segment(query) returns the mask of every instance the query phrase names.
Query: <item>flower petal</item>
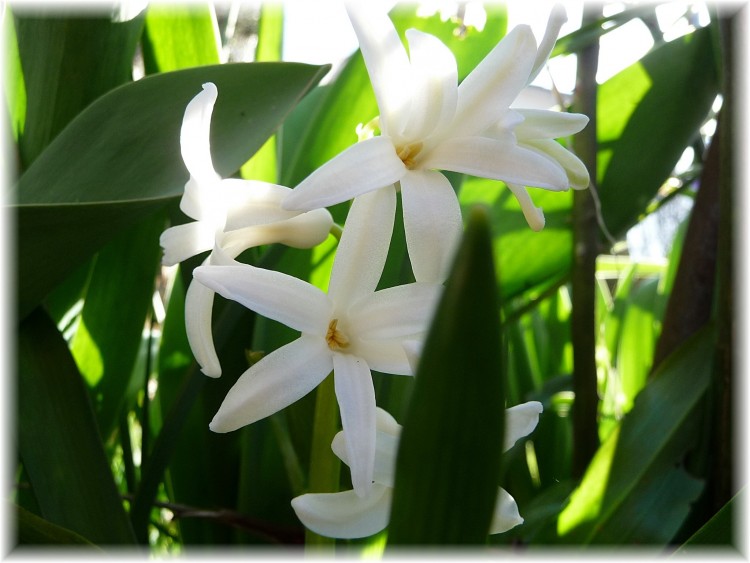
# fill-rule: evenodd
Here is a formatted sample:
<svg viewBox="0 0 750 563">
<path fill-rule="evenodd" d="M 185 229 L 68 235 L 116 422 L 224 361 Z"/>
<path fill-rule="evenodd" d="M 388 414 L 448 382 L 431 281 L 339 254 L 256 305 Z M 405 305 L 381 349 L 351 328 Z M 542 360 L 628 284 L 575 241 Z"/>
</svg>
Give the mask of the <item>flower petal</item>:
<svg viewBox="0 0 750 563">
<path fill-rule="evenodd" d="M 510 494 L 502 488 L 498 488 L 498 492 L 494 512 L 490 527 L 489 534 L 495 534 L 504 532 L 511 529 L 516 526 L 523 523 L 524 519 L 520 516 L 516 502 Z"/>
<path fill-rule="evenodd" d="M 373 482 L 393 487 L 395 471 L 395 463 L 401 428 L 392 416 L 382 409 L 376 407 L 376 447 L 374 463 Z M 350 465 L 345 432 L 340 432 L 335 435 L 331 445 L 333 451 L 345 464 Z"/>
<path fill-rule="evenodd" d="M 432 151 L 425 166 L 428 167 L 465 173 L 484 178 L 490 178 L 516 184 L 540 187 L 556 191 L 568 190 L 569 184 L 565 171 L 558 163 L 532 150 L 514 144 L 508 140 L 483 137 L 450 138 L 442 143 Z"/>
<path fill-rule="evenodd" d="M 331 304 L 326 294 L 310 284 L 297 278 L 278 272 L 237 263 L 237 265 L 202 266 L 195 269 L 193 274 L 195 278 L 224 297 L 233 300 L 258 313 L 302 332 L 324 335 L 331 317 Z"/>
<path fill-rule="evenodd" d="M 376 419 L 375 410 L 376 406 L 373 382 L 369 366 L 363 359 L 351 354 L 334 353 L 333 358 L 334 380 L 335 391 L 339 406 L 343 430 L 346 437 L 346 449 L 351 472 L 351 478 L 354 489 L 358 496 L 364 496 L 369 492 L 373 478 L 376 443 Z"/>
<path fill-rule="evenodd" d="M 509 450 L 519 439 L 528 435 L 535 429 L 538 423 L 539 416 L 543 411 L 543 407 L 541 403 L 537 401 L 530 401 L 510 408 L 505 410 L 505 434 L 503 451 Z"/>
<path fill-rule="evenodd" d="M 411 67 L 404 47 L 393 24 L 385 11 L 376 7 L 367 2 L 347 1 L 346 8 L 351 22 L 358 39 L 360 47 L 375 94 L 380 112 L 381 131 L 386 135 L 400 133 L 392 130 L 403 126 L 411 109 Z"/>
<path fill-rule="evenodd" d="M 302 398 L 319 384 L 330 372 L 333 366 L 330 352 L 323 338 L 303 334 L 300 338 L 276 350 L 245 371 L 230 390 L 210 424 L 210 430 L 221 433 L 232 431 L 271 415 Z"/>
<path fill-rule="evenodd" d="M 392 491 L 391 487 L 375 484 L 366 497 L 360 497 L 352 490 L 336 493 L 307 494 L 294 498 L 291 502 L 293 509 L 304 526 L 318 534 L 329 537 L 345 539 L 359 538 L 374 535 L 386 527 L 389 521 Z"/>
<path fill-rule="evenodd" d="M 457 196 L 447 178 L 439 172 L 432 170 L 410 171 L 401 179 L 401 188 L 405 234 L 408 251 L 415 279 L 419 282 L 427 282 L 442 283 L 446 279 L 463 230 L 461 211 Z"/>
<path fill-rule="evenodd" d="M 337 249 L 329 284 L 328 295 L 335 305 L 346 309 L 359 298 L 374 292 L 382 274 L 392 235 L 396 206 L 396 195 L 394 187 L 386 187 L 357 197 L 351 205 L 340 242 Z"/>
<path fill-rule="evenodd" d="M 528 192 L 524 186 L 510 183 L 506 184 L 518 201 L 524 216 L 530 228 L 535 231 L 541 231 L 545 225 L 545 220 L 543 212 L 541 208 L 535 206 Z"/>
<path fill-rule="evenodd" d="M 441 130 L 451 122 L 456 110 L 458 77 L 456 59 L 452 52 L 435 36 L 410 28 L 405 34 L 408 40 L 413 83 L 414 83 L 411 108 L 406 127 L 403 133 L 404 140 L 422 139 L 433 132 Z"/>
<path fill-rule="evenodd" d="M 181 262 L 191 257 L 211 249 L 215 245 L 216 231 L 211 225 L 197 221 L 167 228 L 160 236 L 160 244 L 164 251 L 161 263 L 166 266 L 171 266 Z"/>
<path fill-rule="evenodd" d="M 562 166 L 566 173 L 571 188 L 579 190 L 587 188 L 590 183 L 590 179 L 588 171 L 585 165 L 578 157 L 555 140 L 549 139 L 524 141 L 522 145 L 549 157 Z"/>
<path fill-rule="evenodd" d="M 515 127 L 515 133 L 519 142 L 528 139 L 555 139 L 572 135 L 579 132 L 588 124 L 589 118 L 583 114 L 552 111 L 537 109 L 517 109 L 511 110 L 523 117 L 523 121 Z"/>
<path fill-rule="evenodd" d="M 426 332 L 433 315 L 436 304 L 442 292 L 443 286 L 439 284 L 411 283 L 378 291 L 364 297 L 353 306 L 349 313 L 350 324 L 357 336 L 367 339 L 392 339 Z"/>
<path fill-rule="evenodd" d="M 414 375 L 413 370 L 403 346 L 404 339 L 400 338 L 389 340 L 383 340 L 359 339 L 356 343 L 356 354 L 365 359 L 372 370 L 384 373 L 398 375 Z"/>
<path fill-rule="evenodd" d="M 502 39 L 497 45 L 462 82 L 458 88 L 458 94 L 456 115 L 451 128 L 451 135 L 456 136 L 476 135 L 496 122 L 525 86 L 536 54 L 536 44 L 533 34 L 528 26 L 523 25 L 515 28 Z"/>
<path fill-rule="evenodd" d="M 402 177 L 406 169 L 398 155 L 391 139 L 386 136 L 376 136 L 351 146 L 320 167 L 294 188 L 282 204 L 283 208 L 289 210 L 310 210 L 329 206 L 349 200 L 357 196 L 394 183 Z"/>
<path fill-rule="evenodd" d="M 209 377 L 218 378 L 222 373 L 220 364 L 215 350 L 212 333 L 212 312 L 215 292 L 194 279 L 190 284 L 186 293 L 185 302 L 185 325 L 188 341 L 191 349 L 196 360 L 201 367 L 201 371 Z"/>
<path fill-rule="evenodd" d="M 565 8 L 561 4 L 556 4 L 552 9 L 544 35 L 540 43 L 528 81 L 529 84 L 534 80 L 544 66 L 548 59 L 556 42 L 559 33 L 561 28 L 567 21 L 567 16 Z"/>
<path fill-rule="evenodd" d="M 230 178 L 222 181 L 218 193 L 214 194 L 213 198 L 220 198 L 222 206 L 226 211 L 226 230 L 233 230 L 249 226 L 266 224 L 285 220 L 295 216 L 299 213 L 281 208 L 281 204 L 292 190 L 286 187 L 259 181 Z"/>
<path fill-rule="evenodd" d="M 184 163 L 192 178 L 201 183 L 209 183 L 219 179 L 213 167 L 210 148 L 210 128 L 212 111 L 218 95 L 217 87 L 212 83 L 203 83 L 203 91 L 196 95 L 188 104 L 185 111 L 180 136 L 181 152 Z"/>
</svg>

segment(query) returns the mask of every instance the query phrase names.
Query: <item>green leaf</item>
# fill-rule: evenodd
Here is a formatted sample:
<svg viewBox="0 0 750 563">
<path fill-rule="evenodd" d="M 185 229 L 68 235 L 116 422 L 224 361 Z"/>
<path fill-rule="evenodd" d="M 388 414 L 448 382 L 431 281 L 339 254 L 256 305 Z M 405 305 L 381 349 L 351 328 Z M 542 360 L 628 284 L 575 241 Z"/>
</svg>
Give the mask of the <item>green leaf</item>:
<svg viewBox="0 0 750 563">
<path fill-rule="evenodd" d="M 167 5 L 154 4 L 147 7 L 142 43 L 144 63 L 147 74 L 152 74 L 205 65 L 220 64 L 218 48 L 220 44 L 215 31 L 215 13 L 212 5 L 200 3 L 192 3 L 188 5 L 171 4 Z"/>
<path fill-rule="evenodd" d="M 486 543 L 496 497 L 504 430 L 504 385 L 499 312 L 491 245 L 490 225 L 486 209 L 476 208 L 472 212 L 462 244 L 427 338 L 417 374 L 411 405 L 406 415 L 398 452 L 388 545 L 420 544 L 445 545 Z"/>
<path fill-rule="evenodd" d="M 86 390 L 65 342 L 52 321 L 40 308 L 21 323 L 19 337 L 18 436 L 20 453 L 44 518 L 73 531 L 98 544 L 133 544 L 134 538 L 106 458 Z"/>
<path fill-rule="evenodd" d="M 718 92 L 718 81 L 712 42 L 712 28 L 706 27 L 656 48 L 639 61 L 602 84 L 598 94 L 597 131 L 599 144 L 598 161 L 598 186 L 604 222 L 615 236 L 624 232 L 646 208 L 670 173 L 686 147 L 698 133 L 698 129 L 705 119 Z"/>
<path fill-rule="evenodd" d="M 226 176 L 236 171 L 262 144 L 307 91 L 324 73 L 326 68 L 292 63 L 259 63 L 210 66 L 156 75 L 119 88 L 100 98 L 66 128 L 22 176 L 14 195 L 18 203 L 19 313 L 22 318 L 62 279 L 121 229 L 152 213 L 167 202 L 180 196 L 188 176 L 180 155 L 179 133 L 185 106 L 200 91 L 202 82 L 213 81 L 220 91 L 212 122 L 212 151 L 217 171 Z"/>
<path fill-rule="evenodd" d="M 558 533 L 567 541 L 579 543 L 650 543 L 663 545 L 670 541 L 687 516 L 690 505 L 702 490 L 702 484 L 676 465 L 697 440 L 696 426 L 701 421 L 697 411 L 710 382 L 714 340 L 714 331 L 705 328 L 665 361 L 654 377 L 638 396 L 632 409 L 600 447 L 570 501 L 558 520 Z"/>
<path fill-rule="evenodd" d="M 705 554 L 704 549 L 708 546 L 714 547 L 719 546 L 733 546 L 738 549 L 740 543 L 737 534 L 739 527 L 734 526 L 742 506 L 746 506 L 746 486 L 739 491 L 733 497 L 679 548 L 675 553 L 680 555 L 691 554 Z"/>
<path fill-rule="evenodd" d="M 97 549 L 96 546 L 80 535 L 70 530 L 52 523 L 15 504 L 14 508 L 15 512 L 19 545 L 72 545 L 85 546 Z"/>
<path fill-rule="evenodd" d="M 141 16 L 126 22 L 113 22 L 108 16 L 102 17 L 101 13 L 74 14 L 69 10 L 55 13 L 38 7 L 15 6 L 15 18 L 19 52 L 24 75 L 27 102 L 25 126 L 19 142 L 22 169 L 26 169 L 77 114 L 100 96 L 113 88 L 131 80 L 132 64 L 137 42 L 142 30 L 143 20 Z"/>
<path fill-rule="evenodd" d="M 18 47 L 14 22 L 10 8 L 6 4 L 4 21 L 2 23 L 5 44 L 4 49 L 4 73 L 3 80 L 5 97 L 7 101 L 11 129 L 13 137 L 17 144 L 24 130 L 26 119 L 26 90 Z"/>
</svg>

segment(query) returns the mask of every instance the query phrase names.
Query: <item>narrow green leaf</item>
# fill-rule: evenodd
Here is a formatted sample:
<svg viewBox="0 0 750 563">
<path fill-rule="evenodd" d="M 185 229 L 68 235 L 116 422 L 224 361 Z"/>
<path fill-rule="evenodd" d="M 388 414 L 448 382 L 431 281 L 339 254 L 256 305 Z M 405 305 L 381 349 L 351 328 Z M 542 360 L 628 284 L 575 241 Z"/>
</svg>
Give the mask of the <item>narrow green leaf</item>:
<svg viewBox="0 0 750 563">
<path fill-rule="evenodd" d="M 5 97 L 7 101 L 11 128 L 13 138 L 17 144 L 24 130 L 26 119 L 26 90 L 17 41 L 14 20 L 10 8 L 6 4 L 4 21 L 2 21 L 4 42 L 4 74 L 3 79 Z"/>
<path fill-rule="evenodd" d="M 121 229 L 147 215 L 181 194 L 188 175 L 180 156 L 179 132 L 185 107 L 207 81 L 216 82 L 219 92 L 212 125 L 212 151 L 216 168 L 224 176 L 234 173 L 262 144 L 308 90 L 324 74 L 325 68 L 292 63 L 261 63 L 210 66 L 157 75 L 120 87 L 99 99 L 69 125 L 22 176 L 14 196 L 18 202 L 20 317 L 24 316 L 66 275 Z"/>
<path fill-rule="evenodd" d="M 666 360 L 658 372 L 660 376 L 653 379 L 639 394 L 632 409 L 600 447 L 569 503 L 558 519 L 558 533 L 567 541 L 579 543 L 667 543 L 678 530 L 688 513 L 690 503 L 696 499 L 702 488 L 701 484 L 676 465 L 697 440 L 696 426 L 700 420 L 697 410 L 710 382 L 714 341 L 713 330 L 704 329 Z"/>
<path fill-rule="evenodd" d="M 739 548 L 739 538 L 737 534 L 739 528 L 736 524 L 741 506 L 745 505 L 747 497 L 745 486 L 739 491 L 733 497 L 674 553 L 680 555 L 705 553 L 703 549 L 710 548 L 715 549 L 720 546 Z"/>
<path fill-rule="evenodd" d="M 142 16 L 126 22 L 115 22 L 101 12 L 75 13 L 68 9 L 54 12 L 49 9 L 20 5 L 14 7 L 19 51 L 25 81 L 27 102 L 25 127 L 19 146 L 23 170 L 27 168 L 75 116 L 97 98 L 113 88 L 131 80 L 133 54 L 144 23 Z"/>
<path fill-rule="evenodd" d="M 20 453 L 44 518 L 73 531 L 98 544 L 133 544 L 134 538 L 106 458 L 86 390 L 65 342 L 52 321 L 40 308 L 21 323 L 19 336 L 18 435 Z"/>
<path fill-rule="evenodd" d="M 484 208 L 476 208 L 472 212 L 460 250 L 430 330 L 418 370 L 411 405 L 405 419 L 398 453 L 389 534 L 389 545 L 419 544 L 446 545 L 486 543 L 496 497 L 504 430 L 504 382 L 499 313 L 488 213 Z"/>
<path fill-rule="evenodd" d="M 96 546 L 80 535 L 68 529 L 50 522 L 19 506 L 14 505 L 16 521 L 18 543 L 22 545 L 72 545 L 85 546 L 97 549 Z"/>
<path fill-rule="evenodd" d="M 214 10 L 212 5 L 201 3 L 192 3 L 186 6 L 174 3 L 167 5 L 152 4 L 147 7 L 142 42 L 144 63 L 147 74 L 152 74 L 205 65 L 219 64 L 219 41 L 216 35 L 215 18 Z"/>
</svg>

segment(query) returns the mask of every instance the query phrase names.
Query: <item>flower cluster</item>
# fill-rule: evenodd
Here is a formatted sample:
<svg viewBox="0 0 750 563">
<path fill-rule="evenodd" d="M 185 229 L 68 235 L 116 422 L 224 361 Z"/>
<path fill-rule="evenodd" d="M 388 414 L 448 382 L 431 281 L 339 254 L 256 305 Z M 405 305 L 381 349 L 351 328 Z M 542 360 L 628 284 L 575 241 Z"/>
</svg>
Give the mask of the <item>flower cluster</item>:
<svg viewBox="0 0 750 563">
<path fill-rule="evenodd" d="M 229 432 L 269 416 L 305 396 L 332 371 L 343 431 L 333 440 L 333 451 L 350 467 L 353 490 L 329 495 L 307 494 L 294 500 L 293 506 L 306 527 L 334 537 L 358 537 L 374 533 L 386 527 L 399 427 L 377 404 L 370 370 L 399 375 L 414 375 L 414 357 L 424 337 L 462 231 L 462 217 L 456 194 L 441 169 L 504 181 L 518 200 L 529 225 L 536 231 L 544 226 L 543 214 L 532 203 L 526 186 L 557 190 L 586 188 L 589 175 L 581 162 L 554 139 L 581 131 L 588 119 L 582 115 L 512 107 L 513 102 L 544 66 L 566 15 L 555 8 L 539 47 L 527 25 L 513 29 L 459 85 L 455 56 L 437 38 L 414 29 L 407 31 L 408 55 L 388 15 L 367 3 L 350 2 L 347 6 L 375 93 L 380 113 L 365 129 L 370 133 L 311 174 L 293 189 L 263 182 L 219 177 L 213 167 L 208 133 L 218 89 L 208 82 L 186 108 L 180 139 L 183 159 L 190 174 L 180 207 L 194 222 L 168 228 L 161 237 L 166 266 L 210 250 L 202 266 L 196 268 L 186 298 L 186 325 L 190 346 L 205 375 L 216 377 L 222 375 L 210 328 L 214 292 L 301 332 L 298 339 L 270 353 L 242 374 L 229 392 L 209 427 L 215 432 Z M 327 206 L 353 199 L 339 243 L 327 292 L 293 276 L 239 262 L 236 258 L 248 248 L 276 242 L 305 249 L 324 241 L 333 225 Z M 399 191 L 402 203 L 407 249 L 416 282 L 376 291 L 389 249 Z M 509 430 L 505 449 L 534 429 L 541 409 L 540 403 L 527 403 L 506 411 Z M 512 497 L 500 488 L 492 531 L 497 534 L 522 522 Z"/>
</svg>

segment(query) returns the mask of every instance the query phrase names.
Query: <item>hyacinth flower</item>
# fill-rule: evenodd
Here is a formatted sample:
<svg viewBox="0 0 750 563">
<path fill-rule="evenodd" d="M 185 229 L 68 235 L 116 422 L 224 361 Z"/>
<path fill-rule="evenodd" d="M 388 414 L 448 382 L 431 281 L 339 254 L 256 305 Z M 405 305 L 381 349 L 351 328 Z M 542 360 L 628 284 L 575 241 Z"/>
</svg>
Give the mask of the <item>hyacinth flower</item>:
<svg viewBox="0 0 750 563">
<path fill-rule="evenodd" d="M 219 92 L 213 83 L 205 83 L 200 93 L 193 98 L 186 108 L 180 134 L 181 154 L 190 175 L 180 202 L 180 209 L 195 221 L 165 229 L 160 238 L 160 243 L 164 250 L 162 265 L 170 266 L 219 246 L 227 256 L 234 258 L 248 248 L 274 243 L 280 243 L 299 248 L 310 248 L 326 239 L 332 225 L 332 217 L 326 209 L 319 209 L 304 213 L 289 211 L 281 208 L 281 201 L 291 192 L 290 188 L 263 182 L 237 179 L 222 179 L 215 171 L 211 155 L 209 136 L 212 112 Z M 221 375 L 221 367 L 214 347 L 211 327 L 214 292 L 199 284 L 191 283 L 186 294 L 186 329 L 189 342 L 197 361 L 206 375 L 217 378 Z M 204 263 L 211 264 L 215 258 L 211 253 Z"/>
<path fill-rule="evenodd" d="M 346 445 L 347 457 L 351 462 L 352 480 L 357 495 L 366 495 L 372 484 L 376 439 L 376 402 L 370 369 L 389 374 L 414 375 L 403 342 L 423 338 L 442 288 L 439 284 L 413 283 L 375 291 L 383 269 L 391 238 L 396 204 L 396 192 L 379 189 L 357 198 L 351 206 L 333 265 L 327 294 L 311 284 L 286 274 L 228 261 L 194 269 L 195 279 L 223 296 L 301 332 L 298 339 L 270 353 L 243 373 L 228 393 L 209 427 L 215 432 L 229 432 L 264 418 L 295 402 L 314 389 L 330 372 L 334 371 L 334 386 L 343 428 L 349 438 Z"/>
<path fill-rule="evenodd" d="M 503 181 L 512 186 L 527 216 L 535 215 L 524 186 L 533 186 L 558 191 L 582 187 L 583 181 L 572 184 L 568 168 L 574 166 L 576 176 L 582 167 L 573 155 L 560 158 L 560 151 L 538 146 L 537 141 L 554 139 L 558 132 L 558 120 L 546 113 L 537 115 L 531 144 L 515 134 L 524 131 L 518 119 L 508 119 L 508 110 L 515 99 L 544 67 L 566 15 L 562 8 L 554 9 L 539 49 L 529 26 L 516 26 L 459 85 L 455 56 L 438 38 L 411 28 L 405 33 L 409 46 L 408 56 L 388 15 L 367 3 L 347 2 L 347 8 L 371 80 L 380 113 L 377 121 L 381 135 L 371 136 L 340 153 L 301 182 L 283 204 L 287 209 L 304 210 L 330 206 L 376 189 L 401 189 L 406 243 L 416 281 L 444 281 L 462 229 L 462 219 L 457 197 L 447 178 L 438 170 L 447 170 Z M 576 132 L 588 122 L 586 116 L 576 116 Z M 527 117 L 518 111 L 510 117 Z"/>
<path fill-rule="evenodd" d="M 301 522 L 309 529 L 318 534 L 334 538 L 347 539 L 372 536 L 388 526 L 395 475 L 395 465 L 401 427 L 389 413 L 378 407 L 375 467 L 373 477 L 375 482 L 369 494 L 363 497 L 357 496 L 352 490 L 335 493 L 308 493 L 292 499 L 292 506 Z M 503 450 L 507 451 L 521 438 L 531 433 L 536 427 L 542 408 L 541 402 L 532 401 L 515 406 L 506 410 L 505 421 L 505 435 Z M 489 533 L 495 534 L 504 532 L 524 522 L 513 497 L 502 488 L 498 488 L 495 507 Z M 337 433 L 331 444 L 332 450 L 344 463 L 351 465 L 347 446 L 349 438 L 345 431 Z"/>
</svg>

